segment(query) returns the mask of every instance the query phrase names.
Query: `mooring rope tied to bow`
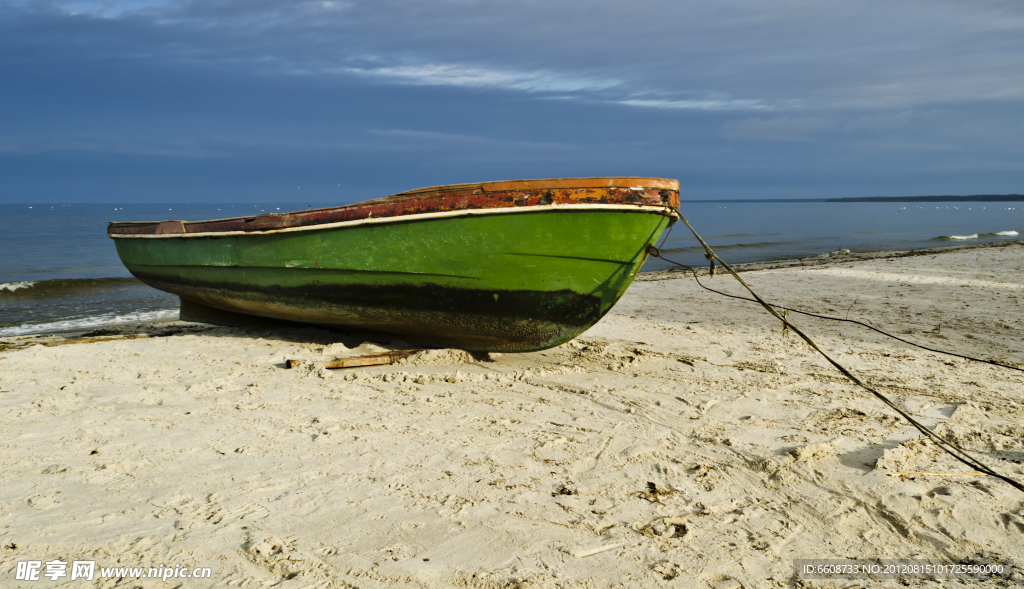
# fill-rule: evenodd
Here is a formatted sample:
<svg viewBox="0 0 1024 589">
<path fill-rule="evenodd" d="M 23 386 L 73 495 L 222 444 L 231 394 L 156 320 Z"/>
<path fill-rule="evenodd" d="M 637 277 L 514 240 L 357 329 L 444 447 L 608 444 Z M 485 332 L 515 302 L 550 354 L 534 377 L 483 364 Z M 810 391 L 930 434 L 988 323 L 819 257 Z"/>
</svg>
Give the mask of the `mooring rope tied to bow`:
<svg viewBox="0 0 1024 589">
<path fill-rule="evenodd" d="M 905 343 L 940 353 L 948 353 L 923 347 L 906 341 L 863 323 L 851 320 L 846 320 L 780 307 L 784 313 L 780 313 L 776 307 L 763 300 L 739 275 L 729 264 L 719 257 L 697 232 L 677 208 L 671 207 L 683 223 L 688 227 L 705 251 L 705 257 L 711 262 L 710 273 L 714 277 L 716 260 L 731 275 L 754 297 L 753 301 L 758 303 L 783 323 L 785 334 L 791 330 L 817 352 L 850 381 L 869 392 L 895 411 L 920 432 L 935 442 L 938 447 L 957 460 L 978 472 L 997 478 L 1024 492 L 1024 484 L 999 473 L 976 459 L 954 443 L 944 438 L 914 418 L 887 397 L 865 383 L 827 354 L 805 333 L 788 320 L 788 311 L 822 318 L 857 323 Z M 649 246 L 649 254 L 681 267 L 693 269 L 683 264 L 669 260 L 661 255 L 661 249 L 668 238 L 667 233 L 660 247 Z M 981 360 L 956 354 L 952 355 L 1017 370 L 1021 369 L 993 362 Z M 716 291 L 701 284 L 702 287 L 723 295 L 744 300 L 749 299 Z"/>
<path fill-rule="evenodd" d="M 789 307 L 774 305 L 778 309 L 825 320 L 851 323 L 876 332 L 882 335 L 914 347 L 931 352 L 950 356 L 1020 372 L 1024 372 L 1024 368 L 1013 366 L 989 359 L 982 359 L 966 355 L 930 347 L 908 340 L 887 332 L 868 323 L 847 318 L 842 318 L 819 314 Z M 704 289 L 722 296 L 739 300 L 756 303 L 757 299 L 731 294 L 711 288 L 701 282 L 695 268 L 666 258 L 660 253 L 660 249 L 650 245 L 649 251 L 650 255 L 690 271 L 698 285 Z M 931 330 L 924 333 L 937 333 L 937 330 Z"/>
</svg>

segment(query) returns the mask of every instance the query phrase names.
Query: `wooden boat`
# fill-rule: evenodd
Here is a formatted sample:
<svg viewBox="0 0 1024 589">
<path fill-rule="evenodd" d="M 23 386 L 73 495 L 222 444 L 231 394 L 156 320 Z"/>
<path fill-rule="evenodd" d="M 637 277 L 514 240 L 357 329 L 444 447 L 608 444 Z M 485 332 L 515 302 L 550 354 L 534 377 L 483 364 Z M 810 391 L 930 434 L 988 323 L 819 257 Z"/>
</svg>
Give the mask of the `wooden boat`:
<svg viewBox="0 0 1024 589">
<path fill-rule="evenodd" d="M 181 297 L 181 319 L 227 325 L 249 325 L 270 319 L 341 329 L 359 335 L 477 351 L 525 351 L 549 348 L 570 340 L 592 326 L 618 301 L 646 259 L 648 247 L 675 221 L 679 200 L 677 180 L 624 177 L 504 181 L 425 188 L 347 206 L 208 221 L 112 222 L 107 229 L 127 270 L 146 284 Z"/>
</svg>

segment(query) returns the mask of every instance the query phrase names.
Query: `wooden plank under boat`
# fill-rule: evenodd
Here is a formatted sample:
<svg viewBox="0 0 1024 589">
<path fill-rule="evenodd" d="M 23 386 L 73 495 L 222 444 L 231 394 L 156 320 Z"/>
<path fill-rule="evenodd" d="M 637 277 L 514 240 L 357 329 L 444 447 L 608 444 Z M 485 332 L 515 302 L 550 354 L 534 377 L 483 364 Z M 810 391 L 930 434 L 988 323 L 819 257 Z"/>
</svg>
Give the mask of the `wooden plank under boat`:
<svg viewBox="0 0 1024 589">
<path fill-rule="evenodd" d="M 181 318 L 226 325 L 251 324 L 261 321 L 286 321 L 334 328 L 360 335 L 477 351 L 527 351 L 549 348 L 571 340 L 597 322 L 620 298 L 647 257 L 647 249 L 677 218 L 679 187 L 677 180 L 632 177 L 502 181 L 425 188 L 346 206 L 207 221 L 110 222 L 108 231 L 127 270 L 146 284 L 181 297 Z"/>
</svg>

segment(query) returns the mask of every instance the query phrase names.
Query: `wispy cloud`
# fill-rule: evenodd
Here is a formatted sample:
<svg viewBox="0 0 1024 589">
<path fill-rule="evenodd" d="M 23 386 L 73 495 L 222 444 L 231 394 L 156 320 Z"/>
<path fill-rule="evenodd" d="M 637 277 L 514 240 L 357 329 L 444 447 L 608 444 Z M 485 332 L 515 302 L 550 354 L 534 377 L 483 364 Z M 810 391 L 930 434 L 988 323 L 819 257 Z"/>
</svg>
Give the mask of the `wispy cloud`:
<svg viewBox="0 0 1024 589">
<path fill-rule="evenodd" d="M 260 173 L 292 160 L 297 169 L 333 170 L 349 165 L 351 177 L 377 181 L 379 169 L 403 170 L 387 176 L 397 189 L 435 174 L 438 180 L 490 170 L 500 178 L 518 161 L 517 175 L 621 172 L 660 175 L 686 174 L 711 186 L 747 186 L 755 192 L 772 183 L 804 187 L 809 174 L 831 185 L 825 170 L 842 171 L 849 191 L 881 182 L 883 168 L 895 179 L 961 165 L 966 191 L 1017 191 L 1023 175 L 989 173 L 988 161 L 1023 161 L 1024 72 L 1024 3 L 1019 0 L 861 0 L 857 2 L 814 2 L 810 0 L 636 0 L 630 3 L 601 0 L 0 0 L 0 76 L 5 117 L 0 152 L 41 161 L 73 161 L 78 153 L 150 154 L 174 178 L 200 158 L 229 154 L 209 165 L 227 175 L 247 164 Z M 1 189 L 13 174 L 39 185 L 65 177 L 41 166 L 9 166 L 0 180 Z"/>
<path fill-rule="evenodd" d="M 100 18 L 111 19 L 121 18 L 128 15 L 148 13 L 158 9 L 168 8 L 178 3 L 174 0 L 44 0 L 38 4 L 52 12 L 71 16 L 84 15 Z M 15 0 L 14 4 L 28 5 L 31 3 L 23 0 Z"/>
<path fill-rule="evenodd" d="M 529 148 L 556 149 L 560 150 L 569 149 L 577 149 L 578 146 L 567 143 L 545 142 L 497 139 L 490 137 L 447 133 L 432 131 L 397 129 L 370 129 L 369 133 L 377 136 L 419 143 L 423 142 L 461 144 L 468 146 L 484 146 L 490 148 Z"/>
<path fill-rule="evenodd" d="M 405 84 L 453 86 L 475 88 L 494 88 L 533 92 L 581 92 L 606 90 L 621 85 L 621 81 L 613 79 L 602 79 L 583 76 L 575 76 L 546 71 L 521 71 L 454 64 L 424 64 L 422 65 L 386 66 L 368 68 L 348 67 L 339 69 L 343 72 L 372 77 Z"/>
<path fill-rule="evenodd" d="M 549 71 L 521 71 L 456 64 L 425 64 L 419 65 L 331 68 L 335 71 L 371 77 L 399 84 L 448 86 L 498 89 L 534 93 L 557 94 L 560 99 L 580 98 L 598 102 L 639 108 L 734 111 L 761 111 L 798 106 L 796 100 L 783 104 L 769 104 L 762 100 L 713 97 L 698 99 L 649 99 L 616 97 L 626 93 L 636 97 L 637 87 L 616 79 L 558 73 Z M 651 94 L 659 92 L 660 88 L 649 88 Z"/>
<path fill-rule="evenodd" d="M 767 104 L 759 100 L 741 99 L 736 100 L 720 99 L 688 100 L 662 100 L 640 99 L 616 100 L 617 104 L 637 107 L 663 109 L 710 110 L 775 110 L 775 106 Z"/>
</svg>

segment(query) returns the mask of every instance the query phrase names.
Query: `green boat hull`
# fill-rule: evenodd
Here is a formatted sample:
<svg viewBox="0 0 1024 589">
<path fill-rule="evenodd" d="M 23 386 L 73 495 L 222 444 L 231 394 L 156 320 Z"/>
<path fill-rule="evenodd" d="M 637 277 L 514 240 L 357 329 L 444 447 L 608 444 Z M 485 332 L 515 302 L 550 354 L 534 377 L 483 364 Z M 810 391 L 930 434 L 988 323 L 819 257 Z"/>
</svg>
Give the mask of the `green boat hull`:
<svg viewBox="0 0 1024 589">
<path fill-rule="evenodd" d="M 647 246 L 655 241 L 674 219 L 661 212 L 567 208 L 563 210 L 529 210 L 409 219 L 335 227 L 264 233 L 114 239 L 124 265 L 144 283 L 182 297 L 182 319 L 232 324 L 239 314 L 334 328 L 360 335 L 477 351 L 527 351 L 549 348 L 573 339 L 596 323 L 621 297 L 646 259 Z M 203 313 L 203 309 L 227 311 L 221 314 Z"/>
</svg>

